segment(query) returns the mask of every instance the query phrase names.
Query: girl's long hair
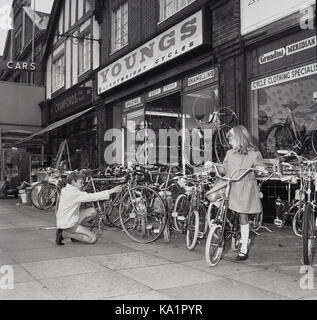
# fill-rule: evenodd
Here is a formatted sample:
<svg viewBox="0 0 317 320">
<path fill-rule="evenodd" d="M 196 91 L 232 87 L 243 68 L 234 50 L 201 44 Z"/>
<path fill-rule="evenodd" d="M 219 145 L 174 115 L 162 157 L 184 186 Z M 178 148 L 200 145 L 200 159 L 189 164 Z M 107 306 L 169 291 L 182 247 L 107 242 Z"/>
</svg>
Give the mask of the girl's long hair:
<svg viewBox="0 0 317 320">
<path fill-rule="evenodd" d="M 241 154 L 247 154 L 251 150 L 255 151 L 258 148 L 252 143 L 252 139 L 251 136 L 248 131 L 244 126 L 240 125 L 239 125 L 232 128 L 233 132 L 233 139 L 236 139 L 237 145 L 237 147 L 233 149 L 235 150 L 233 151 L 238 152 Z"/>
</svg>

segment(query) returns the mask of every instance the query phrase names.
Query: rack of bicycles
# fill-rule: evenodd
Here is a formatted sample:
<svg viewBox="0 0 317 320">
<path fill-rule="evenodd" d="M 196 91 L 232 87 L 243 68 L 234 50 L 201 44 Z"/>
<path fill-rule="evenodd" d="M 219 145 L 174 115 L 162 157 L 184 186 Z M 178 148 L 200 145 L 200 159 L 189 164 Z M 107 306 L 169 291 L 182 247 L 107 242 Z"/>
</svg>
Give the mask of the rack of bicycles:
<svg viewBox="0 0 317 320">
<path fill-rule="evenodd" d="M 84 192 L 95 192 L 105 190 L 116 185 L 122 185 L 122 191 L 114 195 L 108 200 L 84 204 L 88 206 L 93 206 L 97 212 L 97 216 L 86 224 L 99 235 L 105 226 L 120 228 L 134 241 L 141 243 L 150 243 L 162 237 L 169 242 L 173 232 L 184 234 L 186 239 L 186 245 L 189 250 L 194 250 L 202 238 L 206 238 L 205 254 L 206 262 L 211 266 L 217 265 L 222 255 L 222 251 L 227 240 L 231 238 L 231 245 L 234 250 L 238 250 L 240 246 L 240 234 L 237 214 L 229 210 L 230 187 L 233 182 L 238 181 L 256 170 L 252 168 L 229 174 L 219 174 L 225 168 L 216 163 L 211 163 L 209 167 L 199 173 L 184 175 L 177 165 L 144 166 L 137 164 L 129 168 L 119 166 L 115 166 L 100 170 L 81 170 L 85 178 Z M 279 228 L 283 227 L 287 219 L 291 219 L 295 235 L 303 237 L 303 264 L 310 264 L 312 260 L 312 245 L 315 235 L 316 183 L 317 179 L 316 168 L 317 160 L 307 160 L 293 152 L 280 151 L 283 166 L 296 174 L 279 177 L 284 182 L 290 187 L 293 183 L 299 186 L 293 198 L 289 190 L 287 200 L 283 200 L 279 197 L 275 200 L 276 212 L 275 225 Z M 62 175 L 52 171 L 48 179 L 34 184 L 28 187 L 31 201 L 34 206 L 43 210 L 57 208 L 61 189 L 66 183 L 66 172 Z M 206 194 L 219 178 L 226 184 L 222 196 L 216 203 L 210 202 L 206 199 Z M 256 233 L 262 227 L 263 212 L 250 217 L 251 230 Z M 260 190 L 263 183 L 273 177 L 273 172 L 255 172 L 261 175 L 258 180 Z"/>
</svg>

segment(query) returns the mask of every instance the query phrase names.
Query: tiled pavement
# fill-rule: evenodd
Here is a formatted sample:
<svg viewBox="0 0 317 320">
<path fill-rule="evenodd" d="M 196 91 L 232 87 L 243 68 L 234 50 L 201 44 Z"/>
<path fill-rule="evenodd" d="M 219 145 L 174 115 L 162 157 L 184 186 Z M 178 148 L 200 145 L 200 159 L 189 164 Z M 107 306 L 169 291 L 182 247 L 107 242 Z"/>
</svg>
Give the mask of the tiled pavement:
<svg viewBox="0 0 317 320">
<path fill-rule="evenodd" d="M 0 266 L 11 265 L 14 270 L 14 289 L 0 290 L 0 300 L 9 299 L 47 299 L 54 300 L 59 299 L 160 300 L 182 300 L 257 299 L 266 300 L 317 299 L 317 285 L 313 278 L 315 290 L 303 290 L 300 286 L 306 283 L 303 279 L 300 262 L 301 250 L 301 239 L 293 235 L 290 226 L 278 231 L 273 225 L 268 225 L 273 233 L 261 229 L 259 236 L 252 235 L 252 241 L 249 259 L 241 263 L 234 262 L 235 254 L 228 249 L 217 267 L 209 268 L 204 261 L 204 239 L 192 253 L 186 249 L 184 235 L 173 234 L 171 242 L 166 244 L 163 239 L 147 245 L 134 243 L 120 230 L 106 229 L 95 245 L 90 245 L 67 242 L 65 246 L 59 247 L 55 245 L 54 213 L 40 211 L 24 205 L 16 205 L 18 200 L 0 199 Z"/>
</svg>

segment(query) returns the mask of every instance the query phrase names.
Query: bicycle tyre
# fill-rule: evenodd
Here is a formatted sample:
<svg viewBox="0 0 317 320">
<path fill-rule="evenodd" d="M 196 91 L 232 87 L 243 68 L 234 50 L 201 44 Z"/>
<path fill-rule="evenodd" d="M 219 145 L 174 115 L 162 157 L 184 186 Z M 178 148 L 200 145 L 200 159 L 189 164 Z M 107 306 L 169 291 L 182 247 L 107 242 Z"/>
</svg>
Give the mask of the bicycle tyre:
<svg viewBox="0 0 317 320">
<path fill-rule="evenodd" d="M 169 225 L 169 223 L 166 223 L 163 233 L 164 239 L 166 242 L 170 242 L 171 238 L 171 229 Z"/>
<path fill-rule="evenodd" d="M 218 129 L 215 135 L 214 144 L 214 152 L 216 159 L 217 163 L 222 163 L 225 158 L 227 150 L 231 149 L 230 148 L 230 145 L 226 137 L 227 132 L 231 130 L 231 128 L 229 125 L 225 125 Z"/>
<path fill-rule="evenodd" d="M 173 212 L 177 212 L 177 217 L 173 217 L 173 223 L 176 231 L 181 232 L 179 233 L 184 233 L 186 229 L 186 223 L 188 212 L 189 199 L 188 199 L 187 195 L 183 194 L 181 194 L 176 198 Z M 184 220 L 182 221 L 178 218 L 179 216 L 184 217 Z"/>
<path fill-rule="evenodd" d="M 119 209 L 119 215 L 122 228 L 128 237 L 134 241 L 140 243 L 144 243 L 144 244 L 153 242 L 158 239 L 164 230 L 167 221 L 167 215 L 165 205 L 163 200 L 156 191 L 149 187 L 145 186 L 135 186 L 125 193 L 122 198 Z M 130 194 L 133 196 L 138 195 L 140 199 L 129 199 L 132 205 L 127 207 L 123 205 L 128 198 L 130 198 Z M 147 207 L 141 213 L 140 204 L 137 208 L 138 202 Z M 146 229 L 151 225 L 152 229 Z M 147 235 L 152 236 L 147 239 Z"/>
<path fill-rule="evenodd" d="M 288 126 L 280 124 L 274 124 L 269 130 L 266 137 L 265 142 L 265 148 L 266 156 L 269 158 L 275 158 L 279 156 L 277 152 L 277 150 L 283 149 L 284 150 L 292 150 L 294 145 L 295 137 L 292 131 Z"/>
<path fill-rule="evenodd" d="M 302 236 L 303 242 L 303 261 L 304 265 L 311 265 L 312 263 L 312 244 L 313 240 L 312 239 L 314 235 L 314 218 L 312 204 L 308 202 L 307 202 L 304 209 L 303 224 Z"/>
<path fill-rule="evenodd" d="M 207 264 L 208 265 L 212 267 L 216 266 L 219 262 L 221 258 L 223 249 L 224 241 L 224 231 L 222 225 L 218 224 L 213 224 L 209 231 L 208 236 L 206 242 L 205 253 L 205 257 Z"/>
<path fill-rule="evenodd" d="M 312 147 L 315 154 L 317 154 L 317 130 L 313 130 L 315 131 L 312 131 L 311 138 Z"/>
<path fill-rule="evenodd" d="M 293 218 L 292 225 L 294 234 L 299 237 L 302 237 L 302 232 L 303 214 L 303 209 L 298 209 Z"/>
<path fill-rule="evenodd" d="M 40 205 L 38 201 L 38 195 L 40 191 L 47 183 L 48 182 L 40 182 L 36 184 L 35 184 L 30 191 L 30 201 L 32 205 L 36 208 L 40 210 L 44 210 L 43 209 Z"/>
<path fill-rule="evenodd" d="M 198 236 L 199 230 L 199 222 L 200 224 L 199 217 L 199 213 L 195 210 L 191 210 L 188 215 L 188 220 L 186 234 L 186 243 L 188 250 L 193 251 L 197 243 Z"/>
<path fill-rule="evenodd" d="M 38 194 L 38 202 L 40 206 L 43 210 L 48 210 L 54 206 L 57 202 L 60 191 L 59 187 L 54 184 L 50 183 L 48 183 L 42 187 Z"/>
</svg>

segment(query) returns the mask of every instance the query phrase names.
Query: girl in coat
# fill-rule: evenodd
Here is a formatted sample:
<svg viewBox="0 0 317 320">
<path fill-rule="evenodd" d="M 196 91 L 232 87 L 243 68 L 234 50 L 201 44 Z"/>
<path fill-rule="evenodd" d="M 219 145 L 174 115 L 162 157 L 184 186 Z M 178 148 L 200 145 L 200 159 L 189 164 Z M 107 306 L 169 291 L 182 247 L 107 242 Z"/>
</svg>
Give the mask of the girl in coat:
<svg viewBox="0 0 317 320">
<path fill-rule="evenodd" d="M 238 261 L 246 260 L 248 256 L 249 224 L 248 215 L 260 213 L 262 210 L 262 205 L 258 186 L 254 172 L 252 172 L 239 181 L 232 183 L 229 198 L 229 209 L 239 213 L 239 216 L 241 228 L 241 247 L 240 252 L 236 259 Z M 244 172 L 243 169 L 256 168 L 257 170 L 265 172 L 265 166 L 263 163 L 263 159 L 261 154 L 252 143 L 250 134 L 244 126 L 239 125 L 234 127 L 227 133 L 227 137 L 232 148 L 233 149 L 228 150 L 223 164 L 226 170 L 223 174 L 232 174 L 235 170 L 236 172 L 233 178 L 240 176 Z M 220 198 L 220 194 L 224 191 L 225 183 L 220 181 L 208 192 L 207 197 L 209 201 L 214 202 Z"/>
</svg>

